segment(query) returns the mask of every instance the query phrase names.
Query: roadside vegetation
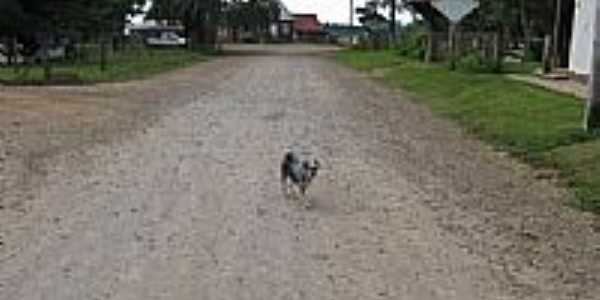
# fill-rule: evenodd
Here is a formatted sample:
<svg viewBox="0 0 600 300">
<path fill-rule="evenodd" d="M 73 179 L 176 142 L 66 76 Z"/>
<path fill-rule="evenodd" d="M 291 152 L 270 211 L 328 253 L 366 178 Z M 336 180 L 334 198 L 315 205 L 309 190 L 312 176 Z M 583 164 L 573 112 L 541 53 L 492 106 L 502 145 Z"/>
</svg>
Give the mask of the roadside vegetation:
<svg viewBox="0 0 600 300">
<path fill-rule="evenodd" d="M 551 73 L 568 64 L 569 42 L 562 37 L 565 25 L 571 22 L 569 12 L 573 10 L 572 3 L 562 1 L 488 0 L 479 1 L 479 7 L 463 17 L 457 26 L 452 26 L 445 15 L 425 1 L 399 1 L 399 8 L 420 16 L 416 21 L 401 27 L 398 36 L 389 34 L 387 50 L 373 51 L 378 48 L 367 43 L 356 49 L 338 53 L 338 60 L 359 70 L 369 72 L 391 86 L 409 92 L 414 100 L 430 107 L 433 112 L 455 120 L 470 132 L 497 147 L 541 169 L 540 174 L 559 173 L 562 180 L 577 196 L 574 204 L 583 209 L 600 213 L 600 139 L 593 135 L 596 110 L 588 108 L 587 119 L 584 101 L 510 79 L 504 74 L 515 73 L 532 75 L 536 71 Z M 381 8 L 389 6 L 391 1 L 374 1 L 368 1 L 360 20 L 391 25 L 382 14 Z"/>
<path fill-rule="evenodd" d="M 2 0 L 0 6 L 0 83 L 9 84 L 72 84 L 135 79 L 205 60 L 208 54 L 219 50 L 218 29 L 226 27 L 233 35 L 235 40 L 239 39 L 242 31 L 252 32 L 256 40 L 269 40 L 271 22 L 278 19 L 281 12 L 277 0 L 237 1 L 211 0 L 202 1 L 190 0 L 68 0 L 47 1 L 37 0 Z M 157 21 L 155 25 L 147 25 L 131 29 L 129 22 L 134 15 Z M 157 50 L 154 46 L 169 47 L 168 50 Z"/>
<path fill-rule="evenodd" d="M 470 65 L 459 62 L 456 71 L 449 71 L 446 64 L 426 64 L 415 59 L 400 55 L 400 49 L 382 51 L 362 50 L 349 50 L 338 53 L 338 60 L 359 70 L 370 72 L 378 70 L 384 82 L 395 88 L 399 88 L 410 93 L 414 101 L 425 104 L 435 113 L 455 120 L 472 133 L 495 146 L 501 151 L 505 151 L 539 168 L 554 168 L 558 170 L 563 181 L 575 193 L 577 200 L 575 205 L 584 210 L 600 212 L 600 157 L 600 140 L 584 132 L 582 125 L 584 106 L 581 100 L 508 79 L 501 74 L 488 72 L 474 72 Z M 532 67 L 527 65 L 508 65 L 503 68 L 504 72 L 525 71 Z"/>
<path fill-rule="evenodd" d="M 52 62 L 52 76 L 50 80 L 45 77 L 43 66 L 37 65 L 25 67 L 16 65 L 10 68 L 8 67 L 0 68 L 0 83 L 9 84 L 50 84 L 54 83 L 67 84 L 84 84 L 102 82 L 122 81 L 136 79 L 140 79 L 160 73 L 204 61 L 209 58 L 209 53 L 197 51 L 188 51 L 184 49 L 142 49 L 138 50 L 129 50 L 117 52 L 108 55 L 109 62 L 103 71 L 97 62 L 100 58 L 95 55 L 83 60 Z"/>
</svg>

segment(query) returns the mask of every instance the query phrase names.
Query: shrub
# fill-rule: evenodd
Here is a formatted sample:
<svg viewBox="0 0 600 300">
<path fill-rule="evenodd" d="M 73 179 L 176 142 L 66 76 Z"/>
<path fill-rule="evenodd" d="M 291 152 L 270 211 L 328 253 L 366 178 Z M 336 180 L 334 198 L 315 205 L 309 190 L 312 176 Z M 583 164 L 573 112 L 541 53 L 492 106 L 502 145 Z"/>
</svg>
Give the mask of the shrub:
<svg viewBox="0 0 600 300">
<path fill-rule="evenodd" d="M 399 54 L 403 56 L 415 59 L 424 59 L 426 50 L 424 45 L 427 37 L 426 29 L 422 25 L 417 24 L 408 26 L 401 32 L 401 37 L 396 46 Z"/>
<path fill-rule="evenodd" d="M 498 71 L 497 66 L 494 60 L 488 58 L 484 58 L 479 55 L 475 53 L 470 53 L 460 57 L 457 61 L 457 67 L 464 71 L 476 73 L 494 73 Z"/>
</svg>

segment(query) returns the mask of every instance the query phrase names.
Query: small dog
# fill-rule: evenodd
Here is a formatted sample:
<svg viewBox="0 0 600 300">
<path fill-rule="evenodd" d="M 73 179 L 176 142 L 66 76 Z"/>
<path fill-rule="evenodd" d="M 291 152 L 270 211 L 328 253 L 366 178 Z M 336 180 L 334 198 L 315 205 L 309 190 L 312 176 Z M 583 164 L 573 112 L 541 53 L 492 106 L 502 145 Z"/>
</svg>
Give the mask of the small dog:
<svg viewBox="0 0 600 300">
<path fill-rule="evenodd" d="M 301 160 L 299 155 L 291 151 L 285 153 L 281 166 L 281 182 L 284 195 L 288 195 L 289 183 L 298 187 L 301 194 L 304 198 L 307 189 L 313 180 L 317 175 L 320 165 L 319 161 L 315 159 L 311 162 L 305 160 Z M 304 204 L 308 206 L 308 202 Z"/>
</svg>

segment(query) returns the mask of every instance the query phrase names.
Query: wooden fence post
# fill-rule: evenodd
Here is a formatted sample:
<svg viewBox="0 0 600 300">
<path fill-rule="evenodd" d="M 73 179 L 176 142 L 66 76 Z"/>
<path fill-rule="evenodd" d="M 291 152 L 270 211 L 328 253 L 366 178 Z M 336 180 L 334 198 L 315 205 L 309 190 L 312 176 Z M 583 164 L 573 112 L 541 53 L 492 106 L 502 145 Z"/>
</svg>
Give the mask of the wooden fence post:
<svg viewBox="0 0 600 300">
<path fill-rule="evenodd" d="M 433 53 L 434 49 L 434 41 L 433 32 L 430 28 L 430 30 L 428 30 L 425 42 L 426 43 L 425 48 L 425 55 L 424 59 L 426 63 L 428 63 L 432 62 Z"/>
<path fill-rule="evenodd" d="M 494 65 L 495 65 L 498 70 L 499 68 L 500 62 L 502 58 L 502 51 L 501 38 L 499 32 L 495 32 L 493 36 L 493 53 L 492 53 Z"/>
<path fill-rule="evenodd" d="M 552 68 L 552 56 L 551 51 L 552 47 L 552 36 L 550 35 L 546 35 L 544 41 L 543 57 L 542 59 L 543 73 L 546 74 L 551 72 Z"/>
<path fill-rule="evenodd" d="M 51 80 L 52 76 L 51 64 L 49 56 L 49 52 L 50 34 L 48 33 L 44 33 L 41 38 L 42 42 L 41 48 L 42 54 L 42 63 L 44 76 L 44 80 L 47 81 Z"/>
<path fill-rule="evenodd" d="M 107 50 L 106 39 L 103 34 L 100 41 L 100 67 L 102 72 L 106 71 L 107 63 Z"/>
<path fill-rule="evenodd" d="M 456 47 L 455 42 L 456 27 L 457 27 L 456 23 L 450 22 L 449 29 L 449 37 L 448 44 L 450 59 L 450 70 L 455 70 L 456 68 Z"/>
</svg>

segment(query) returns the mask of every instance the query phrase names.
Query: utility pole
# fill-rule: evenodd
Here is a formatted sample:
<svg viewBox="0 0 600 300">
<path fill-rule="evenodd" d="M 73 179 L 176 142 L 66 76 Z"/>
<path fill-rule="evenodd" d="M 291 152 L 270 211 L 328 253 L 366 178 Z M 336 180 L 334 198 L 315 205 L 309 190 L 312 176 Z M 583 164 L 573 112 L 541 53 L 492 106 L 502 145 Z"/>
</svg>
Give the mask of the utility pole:
<svg viewBox="0 0 600 300">
<path fill-rule="evenodd" d="M 592 65 L 591 73 L 589 81 L 589 96 L 586 107 L 584 127 L 587 132 L 597 133 L 600 132 L 600 28 L 599 30 L 600 22 L 600 2 L 595 0 L 595 21 L 593 42 Z"/>
<path fill-rule="evenodd" d="M 354 26 L 354 0 L 350 0 L 350 25 L 351 27 Z"/>
<path fill-rule="evenodd" d="M 391 0 L 391 6 L 390 17 L 391 21 L 390 28 L 391 42 L 395 44 L 396 38 L 396 0 Z"/>
</svg>

